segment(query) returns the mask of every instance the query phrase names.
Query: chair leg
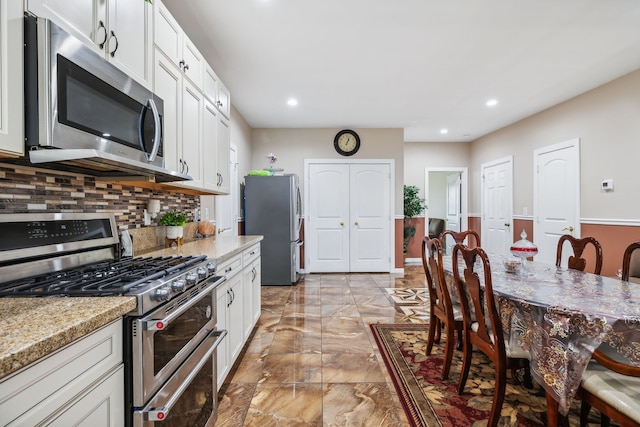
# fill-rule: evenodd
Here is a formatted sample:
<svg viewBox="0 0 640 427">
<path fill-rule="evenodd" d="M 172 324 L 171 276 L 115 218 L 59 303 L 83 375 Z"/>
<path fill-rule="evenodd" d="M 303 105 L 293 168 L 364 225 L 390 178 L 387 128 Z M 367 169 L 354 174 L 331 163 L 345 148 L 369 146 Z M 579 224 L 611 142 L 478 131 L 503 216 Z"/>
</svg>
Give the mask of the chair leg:
<svg viewBox="0 0 640 427">
<path fill-rule="evenodd" d="M 442 323 L 439 318 L 436 317 L 435 321 L 436 325 L 436 329 L 435 340 L 436 343 L 440 343 L 441 335 Z"/>
<path fill-rule="evenodd" d="M 427 346 L 426 353 L 428 355 L 430 355 L 433 347 L 436 330 L 436 323 L 438 322 L 437 318 L 435 318 L 429 323 L 428 336 Z"/>
<path fill-rule="evenodd" d="M 469 336 L 465 332 L 463 342 L 463 365 L 458 385 L 458 394 L 462 394 L 464 390 L 470 367 L 471 363 L 473 346 L 469 341 Z"/>
<path fill-rule="evenodd" d="M 458 350 L 462 350 L 463 346 L 463 331 L 459 329 L 457 332 L 458 336 L 458 340 L 456 348 Z"/>
<path fill-rule="evenodd" d="M 591 407 L 585 400 L 581 400 L 580 415 L 580 427 L 586 427 L 589 414 Z"/>
<path fill-rule="evenodd" d="M 502 368 L 496 367 L 496 383 L 492 405 L 488 422 L 488 426 L 492 427 L 496 427 L 500 418 L 502 408 L 505 395 L 506 383 L 506 370 Z"/>
<path fill-rule="evenodd" d="M 531 373 L 530 366 L 531 365 L 527 364 L 524 369 L 524 377 L 523 379 L 525 388 L 530 389 L 534 388 L 533 387 L 533 382 Z"/>
<path fill-rule="evenodd" d="M 454 352 L 455 332 L 453 322 L 448 322 L 446 325 L 446 337 L 445 354 L 445 358 L 443 366 L 442 376 L 442 380 L 446 380 L 448 377 L 451 365 L 453 353 Z"/>
</svg>

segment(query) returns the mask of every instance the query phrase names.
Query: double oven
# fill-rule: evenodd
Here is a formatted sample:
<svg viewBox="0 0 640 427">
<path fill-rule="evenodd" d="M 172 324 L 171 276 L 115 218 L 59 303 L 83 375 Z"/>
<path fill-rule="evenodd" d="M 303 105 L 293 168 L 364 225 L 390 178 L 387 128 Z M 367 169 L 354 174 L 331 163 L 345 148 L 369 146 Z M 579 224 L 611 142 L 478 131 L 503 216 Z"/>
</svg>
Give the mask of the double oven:
<svg viewBox="0 0 640 427">
<path fill-rule="evenodd" d="M 217 348 L 228 332 L 217 328 L 215 288 L 226 279 L 217 275 L 215 262 L 202 256 L 146 257 L 119 257 L 120 247 L 113 214 L 10 214 L 0 216 L 0 251 L 4 260 L 0 265 L 0 297 L 123 296 L 134 296 L 137 300 L 137 308 L 126 315 L 124 321 L 125 419 L 122 423 L 128 427 L 211 426 L 216 415 L 217 397 Z"/>
</svg>

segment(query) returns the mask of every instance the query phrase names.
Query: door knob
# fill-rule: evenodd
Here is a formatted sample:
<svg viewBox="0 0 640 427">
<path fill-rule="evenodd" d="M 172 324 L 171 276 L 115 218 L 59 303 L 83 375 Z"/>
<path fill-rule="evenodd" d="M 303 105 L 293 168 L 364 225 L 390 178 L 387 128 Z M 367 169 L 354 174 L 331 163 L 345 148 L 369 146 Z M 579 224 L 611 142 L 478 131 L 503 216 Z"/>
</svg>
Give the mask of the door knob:
<svg viewBox="0 0 640 427">
<path fill-rule="evenodd" d="M 340 223 L 340 226 L 344 226 L 344 222 L 342 220 Z"/>
<path fill-rule="evenodd" d="M 562 229 L 562 231 L 566 231 L 573 232 L 574 230 L 575 229 L 571 226 L 569 226 L 567 227 Z"/>
<path fill-rule="evenodd" d="M 505 223 L 504 226 L 506 227 L 510 227 L 510 224 L 509 223 Z"/>
<path fill-rule="evenodd" d="M 358 220 L 357 222 L 356 220 L 354 223 L 355 226 L 358 226 L 359 224 Z"/>
</svg>

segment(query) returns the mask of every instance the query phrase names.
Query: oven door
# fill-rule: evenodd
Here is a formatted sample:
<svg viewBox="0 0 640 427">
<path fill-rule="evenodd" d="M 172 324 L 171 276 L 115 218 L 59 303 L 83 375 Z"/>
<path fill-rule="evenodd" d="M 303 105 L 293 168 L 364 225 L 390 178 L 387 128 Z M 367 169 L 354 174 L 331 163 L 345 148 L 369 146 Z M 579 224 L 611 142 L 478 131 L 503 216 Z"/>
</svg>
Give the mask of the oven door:
<svg viewBox="0 0 640 427">
<path fill-rule="evenodd" d="M 133 427 L 172 427 L 183 426 L 204 427 L 210 421 L 214 421 L 216 413 L 217 397 L 216 351 L 218 346 L 227 333 L 226 330 L 213 330 L 206 338 L 144 408 L 135 410 L 133 414 Z"/>
<path fill-rule="evenodd" d="M 215 288 L 224 281 L 224 277 L 212 277 L 205 288 L 195 287 L 188 290 L 160 308 L 140 318 L 135 318 L 131 321 L 130 326 L 132 403 L 134 407 L 143 407 L 149 399 L 176 370 L 211 331 L 215 329 L 216 323 L 215 306 L 216 308 Z"/>
</svg>

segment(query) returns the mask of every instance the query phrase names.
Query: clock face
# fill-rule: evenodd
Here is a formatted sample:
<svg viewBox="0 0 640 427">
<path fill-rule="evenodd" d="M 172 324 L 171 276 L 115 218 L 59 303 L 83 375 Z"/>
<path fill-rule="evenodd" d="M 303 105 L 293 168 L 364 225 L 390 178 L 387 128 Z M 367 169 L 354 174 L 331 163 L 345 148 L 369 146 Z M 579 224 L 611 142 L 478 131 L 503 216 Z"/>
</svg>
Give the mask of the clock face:
<svg viewBox="0 0 640 427">
<path fill-rule="evenodd" d="M 336 136 L 334 140 L 334 146 L 337 152 L 342 155 L 347 156 L 353 155 L 359 150 L 360 146 L 360 139 L 358 135 L 354 131 L 350 130 L 344 130 L 339 132 Z"/>
</svg>

